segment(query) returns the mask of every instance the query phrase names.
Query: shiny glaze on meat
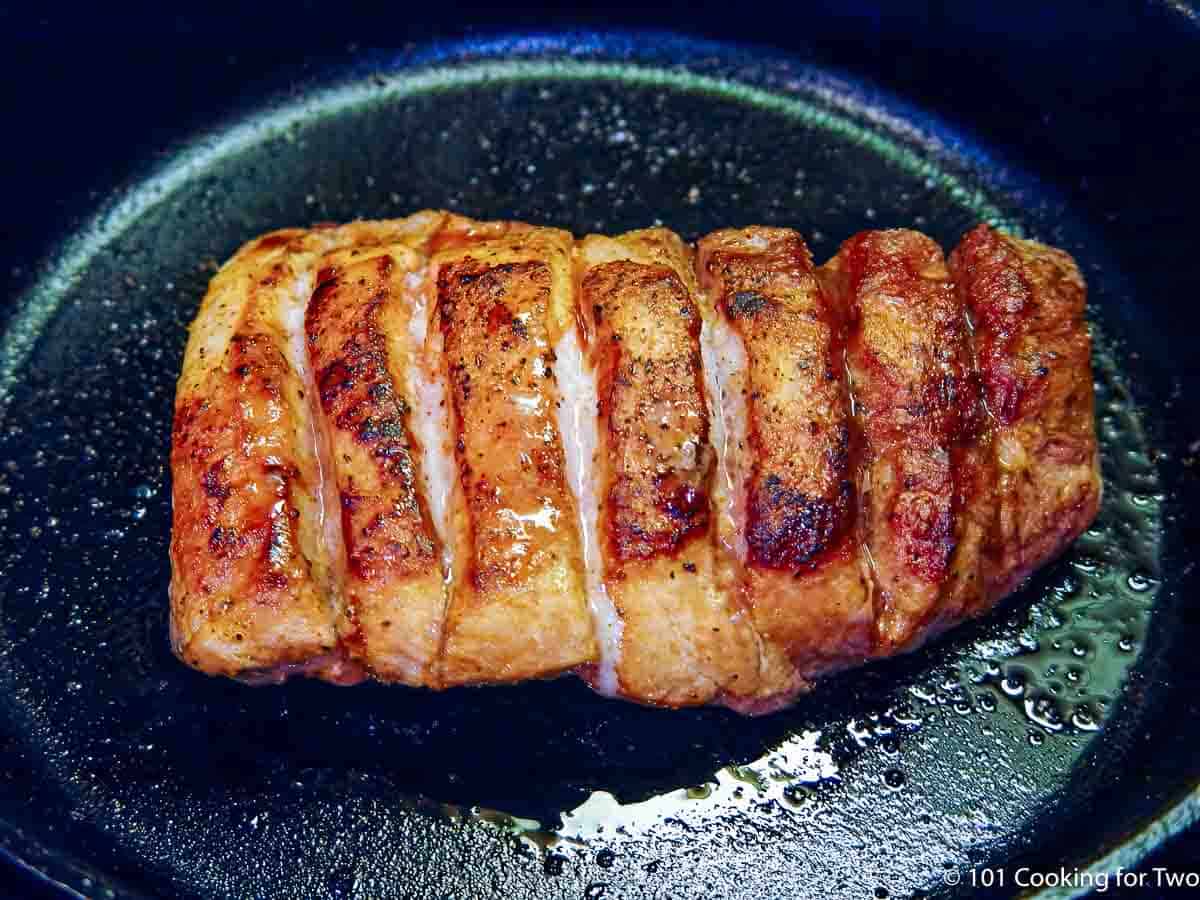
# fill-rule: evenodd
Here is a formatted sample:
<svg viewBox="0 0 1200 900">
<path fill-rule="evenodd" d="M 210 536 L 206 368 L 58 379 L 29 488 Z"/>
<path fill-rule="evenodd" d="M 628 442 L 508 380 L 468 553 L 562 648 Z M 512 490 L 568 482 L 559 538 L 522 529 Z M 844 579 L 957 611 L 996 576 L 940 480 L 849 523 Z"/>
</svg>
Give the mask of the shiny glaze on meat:
<svg viewBox="0 0 1200 900">
<path fill-rule="evenodd" d="M 458 551 L 441 663 L 444 682 L 509 681 L 554 672 L 594 660 L 597 651 L 585 594 L 583 564 L 574 503 L 566 482 L 563 441 L 555 420 L 559 394 L 555 381 L 553 346 L 562 305 L 570 300 L 569 234 L 538 228 L 500 237 L 459 235 L 434 256 L 437 311 L 453 405 L 452 426 L 462 494 L 457 517 Z"/>
<path fill-rule="evenodd" d="M 645 701 L 677 705 L 711 702 L 717 695 L 750 695 L 758 689 L 757 639 L 736 598 L 721 590 L 715 563 L 715 523 L 709 505 L 715 463 L 701 362 L 701 315 L 690 257 L 679 238 L 665 229 L 651 229 L 611 239 L 592 235 L 579 244 L 579 310 L 588 334 L 588 351 L 597 382 L 599 438 L 595 456 L 600 487 L 599 530 L 604 583 L 623 625 L 617 668 L 617 693 Z"/>
<path fill-rule="evenodd" d="M 818 271 L 798 233 L 777 227 L 724 230 L 701 239 L 694 253 L 666 228 L 575 241 L 566 231 L 425 211 L 406 219 L 274 232 L 246 245 L 215 277 L 191 332 L 177 394 L 173 450 L 172 643 L 181 658 L 200 670 L 263 683 L 302 673 L 343 684 L 371 677 L 433 687 L 509 681 L 576 671 L 603 693 L 666 707 L 718 702 L 749 714 L 778 709 L 825 672 L 906 650 L 996 603 L 1082 531 L 1096 514 L 1100 491 L 1083 281 L 1067 254 L 980 226 L 945 261 L 938 246 L 912 230 L 863 232 Z"/>
<path fill-rule="evenodd" d="M 853 529 L 855 511 L 849 398 L 844 374 L 842 328 L 816 277 L 808 249 L 796 231 L 760 228 L 716 232 L 700 240 L 698 268 L 718 314 L 741 342 L 746 357 L 744 371 L 733 373 L 727 389 L 741 394 L 746 412 L 745 447 L 733 448 L 744 460 L 738 467 L 745 482 L 744 553 L 740 587 L 763 639 L 782 647 L 802 674 L 863 660 L 871 651 L 873 619 L 865 569 Z"/>
<path fill-rule="evenodd" d="M 405 376 L 407 360 L 416 350 L 408 345 L 411 279 L 425 265 L 422 256 L 406 246 L 394 245 L 385 248 L 340 250 L 321 258 L 305 321 L 307 346 L 321 406 L 340 515 L 346 565 L 337 624 L 339 635 L 349 657 L 363 664 L 376 678 L 430 685 L 440 645 L 445 603 L 441 548 L 420 489 L 419 452 L 409 425 L 413 396 Z"/>
<path fill-rule="evenodd" d="M 322 518 L 321 475 L 312 445 L 313 425 L 305 394 L 305 379 L 292 351 L 284 308 L 293 292 L 307 290 L 306 271 L 325 242 L 320 236 L 298 231 L 275 232 L 245 246 L 215 278 L 189 342 L 177 391 L 172 453 L 174 525 L 171 546 L 172 645 L 183 660 L 206 671 L 229 675 L 254 674 L 319 659 L 318 674 L 333 678 L 354 677 L 338 657 L 333 614 L 328 601 L 330 568 L 318 522 Z"/>
</svg>

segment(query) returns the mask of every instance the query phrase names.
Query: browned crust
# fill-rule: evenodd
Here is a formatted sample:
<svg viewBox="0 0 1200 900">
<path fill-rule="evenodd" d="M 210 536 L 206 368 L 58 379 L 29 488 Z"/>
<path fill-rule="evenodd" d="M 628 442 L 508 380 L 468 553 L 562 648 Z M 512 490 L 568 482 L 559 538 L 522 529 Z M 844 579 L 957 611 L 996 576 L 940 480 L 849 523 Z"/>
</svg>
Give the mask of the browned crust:
<svg viewBox="0 0 1200 900">
<path fill-rule="evenodd" d="M 1086 285 L 1073 260 L 1063 251 L 1001 233 L 983 224 L 966 235 L 948 261 L 961 298 L 972 315 L 976 356 L 994 436 L 996 475 L 996 520 L 988 540 L 985 564 L 988 596 L 993 602 L 1009 592 L 1032 571 L 1057 554 L 1086 528 L 1097 513 L 1101 491 L 1095 430 L 1090 337 L 1085 323 Z"/>
<path fill-rule="evenodd" d="M 710 702 L 717 697 L 754 696 L 760 687 L 757 639 L 734 594 L 723 590 L 715 562 L 715 524 L 710 508 L 715 459 L 706 404 L 700 350 L 701 314 L 687 251 L 676 235 L 664 229 L 649 229 L 610 239 L 592 235 L 578 249 L 580 313 L 587 326 L 589 356 L 596 370 L 599 423 L 595 474 L 600 488 L 599 532 L 605 587 L 624 625 L 616 672 L 622 697 L 675 707 Z"/>
<path fill-rule="evenodd" d="M 330 255 L 323 260 L 305 318 L 306 342 L 329 440 L 329 463 L 338 494 L 346 568 L 338 631 L 347 653 L 367 665 L 377 677 L 426 685 L 438 650 L 443 611 L 441 549 L 419 486 L 418 447 L 409 429 L 410 399 L 391 343 L 407 323 L 399 308 L 408 301 L 403 288 L 405 273 L 421 262 L 401 248 L 360 258 L 357 250 Z"/>
<path fill-rule="evenodd" d="M 1083 279 L 1068 254 L 980 226 L 965 237 L 946 265 L 936 245 L 913 231 L 858 234 L 818 275 L 800 236 L 784 228 L 719 231 L 701 240 L 694 274 L 686 248 L 662 228 L 625 235 L 611 257 L 591 261 L 572 282 L 570 235 L 513 222 L 482 223 L 439 212 L 401 220 L 271 233 L 247 244 L 215 278 L 189 342 L 173 429 L 172 639 L 182 659 L 205 672 L 276 681 L 295 671 L 341 682 L 362 677 L 350 654 L 378 677 L 434 686 L 527 678 L 595 662 L 597 650 L 584 595 L 580 541 L 555 418 L 554 342 L 581 317 L 598 371 L 605 491 L 600 514 L 606 573 L 619 611 L 641 643 L 619 672 L 623 696 L 668 706 L 717 701 L 751 713 L 776 708 L 821 672 L 904 649 L 997 601 L 1080 533 L 1095 516 L 1101 496 Z M 446 609 L 441 554 L 421 492 L 398 351 L 404 274 L 425 265 L 430 253 L 439 345 L 444 347 L 460 476 L 454 502 L 455 577 Z M 698 344 L 699 322 L 715 316 L 728 323 L 744 345 L 748 444 L 745 558 L 724 558 L 712 509 L 713 461 Z M 306 319 L 317 393 L 295 367 L 277 307 L 303 272 L 319 277 Z M 315 522 L 321 471 L 334 471 L 342 505 L 345 559 L 323 547 Z M 314 424 L 329 432 L 328 449 L 310 447 Z M 851 371 L 857 418 L 852 416 L 843 358 Z M 744 606 L 758 636 L 734 621 Z M 689 629 L 688 648 L 672 639 L 671 628 Z M 743 651 L 758 641 L 758 672 Z M 686 466 L 679 463 L 682 444 L 695 444 Z M 681 663 L 656 683 L 669 658 Z"/>
<path fill-rule="evenodd" d="M 173 498 L 171 625 L 173 647 L 186 662 L 208 673 L 235 676 L 247 671 L 299 663 L 330 652 L 337 643 L 313 544 L 306 540 L 304 516 L 317 489 L 317 477 L 302 451 L 303 415 L 297 377 L 283 351 L 285 343 L 273 315 L 274 297 L 294 275 L 289 255 L 306 251 L 306 233 L 291 230 L 273 233 L 246 245 L 214 281 L 192 336 L 177 391 L 172 451 Z"/>
<path fill-rule="evenodd" d="M 796 231 L 775 228 L 718 231 L 700 240 L 698 270 L 718 312 L 743 341 L 747 358 L 744 389 L 748 418 L 747 440 L 751 457 L 745 529 L 747 550 L 743 584 L 757 629 L 769 640 L 783 645 L 804 674 L 863 660 L 870 653 L 872 617 L 865 573 L 853 529 L 854 491 L 849 399 L 843 372 L 841 328 L 816 277 L 808 249 Z"/>
<path fill-rule="evenodd" d="M 381 308 L 399 301 L 393 291 L 392 275 L 395 264 L 390 255 L 379 255 L 368 262 L 320 269 L 306 316 L 306 333 L 322 408 L 334 427 L 334 468 L 337 473 L 348 564 L 353 577 L 367 581 L 388 575 L 422 575 L 437 566 L 437 547 L 424 502 L 418 492 L 414 441 L 408 429 L 409 404 L 388 369 L 388 348 L 378 320 Z M 356 468 L 367 469 L 356 479 Z"/>
<path fill-rule="evenodd" d="M 717 305 L 749 350 L 749 438 L 754 456 L 747 513 L 747 541 L 752 565 L 787 570 L 811 567 L 842 543 L 852 522 L 853 496 L 850 462 L 849 406 L 840 364 L 840 331 L 816 278 L 808 249 L 798 234 L 780 229 L 755 229 L 768 246 L 759 252 L 719 247 L 724 233 L 708 236 L 700 245 L 707 250 L 704 276 L 721 285 Z"/>
<path fill-rule="evenodd" d="M 605 507 L 609 551 L 615 560 L 647 559 L 676 552 L 688 539 L 707 533 L 709 522 L 709 484 L 713 465 L 708 418 L 704 403 L 699 342 L 700 312 L 678 276 L 668 268 L 621 260 L 591 268 L 582 280 L 580 301 L 589 311 L 595 330 L 594 340 L 600 419 L 606 429 L 613 470 Z M 682 458 L 692 463 L 688 467 L 672 464 Z"/>
<path fill-rule="evenodd" d="M 863 232 L 848 240 L 820 274 L 848 322 L 847 358 L 862 444 L 859 533 L 867 549 L 875 582 L 876 636 L 881 654 L 901 648 L 942 613 L 946 601 L 962 606 L 953 590 L 952 559 L 958 549 L 960 570 L 970 566 L 966 553 L 978 560 L 978 541 L 968 534 L 963 509 L 975 476 L 965 449 L 980 436 L 978 391 L 972 367 L 965 315 L 957 299 L 940 248 L 927 237 L 909 230 Z M 976 575 L 976 593 L 983 588 Z"/>
<path fill-rule="evenodd" d="M 545 674 L 594 660 L 596 648 L 583 590 L 582 560 L 574 504 L 566 483 L 564 452 L 555 419 L 557 401 L 550 323 L 555 298 L 551 263 L 523 246 L 486 244 L 490 234 L 476 248 L 458 239 L 444 249 L 473 248 L 471 252 L 440 259 L 436 275 L 438 314 L 450 384 L 457 459 L 465 507 L 460 516 L 459 573 L 448 610 L 442 668 L 445 683 L 512 680 Z"/>
<path fill-rule="evenodd" d="M 311 275 L 320 252 L 343 245 L 371 246 L 388 242 L 418 244 L 445 216 L 428 211 L 399 220 L 272 232 L 248 242 L 215 275 L 192 327 L 177 390 L 175 431 L 172 455 L 174 519 L 172 537 L 171 631 L 173 647 L 187 662 L 207 673 L 276 681 L 298 672 L 341 683 L 362 680 L 361 668 L 345 659 L 335 631 L 336 586 L 342 561 L 331 557 L 322 530 L 321 453 L 313 448 L 315 396 L 306 378 L 303 346 L 284 327 L 304 299 L 295 293 Z"/>
<path fill-rule="evenodd" d="M 186 661 L 209 672 L 231 675 L 250 669 L 300 661 L 333 649 L 335 642 L 331 618 L 314 581 L 311 564 L 300 551 L 297 524 L 300 514 L 293 495 L 300 476 L 282 385 L 291 370 L 270 336 L 245 327 L 232 338 L 224 364 L 210 372 L 202 388 L 177 408 L 173 434 L 172 464 L 174 524 L 171 547 L 177 646 Z"/>
<path fill-rule="evenodd" d="M 530 262 L 490 267 L 465 260 L 441 268 L 438 284 L 441 319 L 454 399 L 456 430 L 461 434 L 458 452 L 460 471 L 469 503 L 472 554 L 467 575 L 480 600 L 492 590 L 519 586 L 545 561 L 546 549 L 532 546 L 523 536 L 527 529 L 513 517 L 516 506 L 530 507 L 519 515 L 559 509 L 566 503 L 563 450 L 554 430 L 550 400 L 542 386 L 551 376 L 553 362 L 545 340 L 545 324 L 550 277 L 545 264 Z M 541 406 L 541 412 L 514 420 L 509 388 L 526 389 Z"/>
</svg>

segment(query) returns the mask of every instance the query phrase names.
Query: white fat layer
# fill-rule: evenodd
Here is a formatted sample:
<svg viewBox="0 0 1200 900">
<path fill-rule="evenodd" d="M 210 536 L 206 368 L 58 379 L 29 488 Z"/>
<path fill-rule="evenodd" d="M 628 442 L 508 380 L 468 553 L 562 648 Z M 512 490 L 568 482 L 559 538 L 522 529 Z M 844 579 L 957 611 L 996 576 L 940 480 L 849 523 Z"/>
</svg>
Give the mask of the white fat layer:
<svg viewBox="0 0 1200 900">
<path fill-rule="evenodd" d="M 440 329 L 429 328 L 432 309 L 426 269 L 406 275 L 405 285 L 410 313 L 408 329 L 412 352 L 408 354 L 408 390 L 414 401 L 410 425 L 421 447 L 421 474 L 432 520 L 442 545 L 443 575 L 448 584 L 453 578 L 455 544 L 451 522 L 451 501 L 455 477 L 446 376 L 440 363 L 442 359 L 442 337 Z"/>
<path fill-rule="evenodd" d="M 713 442 L 718 456 L 718 502 L 720 509 L 720 534 L 723 545 L 740 561 L 745 562 L 747 552 L 745 533 L 747 475 L 745 461 L 748 412 L 746 406 L 744 383 L 747 361 L 743 341 L 723 318 L 717 318 L 714 322 L 704 321 L 701 333 L 701 348 L 707 395 L 713 430 Z"/>
<path fill-rule="evenodd" d="M 315 485 L 317 528 L 315 534 L 323 541 L 325 561 L 321 567 L 330 595 L 331 606 L 335 608 L 340 604 L 342 593 L 341 575 L 343 568 L 341 562 L 344 552 L 337 486 L 333 471 L 326 463 L 329 458 L 328 441 L 320 425 L 319 396 L 307 351 L 305 335 L 305 312 L 314 287 L 315 275 L 311 266 L 304 266 L 296 276 L 289 293 L 280 299 L 277 319 L 285 337 L 284 349 L 289 363 L 303 387 L 306 406 L 305 415 L 307 428 L 302 429 L 300 436 L 304 443 L 303 451 L 315 461 Z"/>
<path fill-rule="evenodd" d="M 623 624 L 605 587 L 599 537 L 599 487 L 595 465 L 598 440 L 598 409 L 595 373 L 585 361 L 577 330 L 569 327 L 555 347 L 555 377 L 560 395 L 557 411 L 557 423 L 563 442 L 568 483 L 575 497 L 582 540 L 587 594 L 601 655 L 595 688 L 604 695 L 615 696 L 619 691 L 617 672 Z"/>
</svg>

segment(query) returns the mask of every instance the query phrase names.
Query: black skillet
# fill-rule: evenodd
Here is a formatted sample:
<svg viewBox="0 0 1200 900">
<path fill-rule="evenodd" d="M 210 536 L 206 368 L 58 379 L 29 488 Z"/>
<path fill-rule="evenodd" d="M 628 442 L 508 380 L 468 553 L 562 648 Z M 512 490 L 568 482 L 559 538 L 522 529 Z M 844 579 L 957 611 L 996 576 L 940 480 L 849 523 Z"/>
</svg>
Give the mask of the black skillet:
<svg viewBox="0 0 1200 900">
<path fill-rule="evenodd" d="M 659 32 L 476 32 L 467 37 L 379 12 L 370 43 L 411 44 L 393 54 L 351 46 L 344 18 L 301 5 L 283 16 L 238 9 L 173 18 L 147 12 L 50 21 L 13 14 L 4 77 L 13 104 L 5 152 L 8 298 L 0 325 L 0 847 L 25 887 L 48 895 L 300 897 L 484 896 L 687 897 L 1010 895 L 1064 865 L 1080 885 L 1138 859 L 1197 815 L 1197 617 L 1189 607 L 1195 529 L 1193 312 L 1188 291 L 1200 268 L 1188 238 L 1200 40 L 1185 8 L 1075 10 L 899 14 L 854 4 L 793 22 L 691 8 L 693 32 L 758 44 L 712 43 Z M 307 682 L 260 690 L 191 673 L 172 658 L 166 644 L 169 420 L 185 330 L 214 266 L 250 235 L 281 225 L 403 214 L 428 205 L 609 233 L 662 220 L 691 239 L 712 227 L 757 222 L 799 226 L 820 260 L 859 228 L 916 225 L 948 246 L 981 218 L 1053 242 L 1075 253 L 1090 283 L 1106 498 L 1098 525 L 999 611 L 912 656 L 834 678 L 790 711 L 753 721 L 719 710 L 664 712 L 599 699 L 574 680 L 436 694 L 370 685 L 347 690 Z M 543 13 L 522 8 L 504 20 L 534 26 Z M 669 17 L 641 12 L 629 20 L 661 25 Z"/>
</svg>

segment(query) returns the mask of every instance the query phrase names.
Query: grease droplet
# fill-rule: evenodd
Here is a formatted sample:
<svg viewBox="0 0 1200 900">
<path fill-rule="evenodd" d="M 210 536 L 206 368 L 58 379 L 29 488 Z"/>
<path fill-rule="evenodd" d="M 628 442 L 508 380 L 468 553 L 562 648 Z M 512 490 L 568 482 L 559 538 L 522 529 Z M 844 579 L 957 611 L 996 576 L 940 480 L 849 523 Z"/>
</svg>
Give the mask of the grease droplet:
<svg viewBox="0 0 1200 900">
<path fill-rule="evenodd" d="M 1128 576 L 1127 581 L 1128 587 L 1132 590 L 1140 593 L 1149 590 L 1152 585 L 1152 580 L 1146 573 L 1139 571 L 1135 571 Z"/>
</svg>

